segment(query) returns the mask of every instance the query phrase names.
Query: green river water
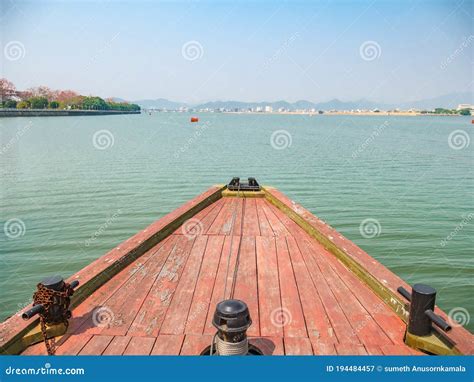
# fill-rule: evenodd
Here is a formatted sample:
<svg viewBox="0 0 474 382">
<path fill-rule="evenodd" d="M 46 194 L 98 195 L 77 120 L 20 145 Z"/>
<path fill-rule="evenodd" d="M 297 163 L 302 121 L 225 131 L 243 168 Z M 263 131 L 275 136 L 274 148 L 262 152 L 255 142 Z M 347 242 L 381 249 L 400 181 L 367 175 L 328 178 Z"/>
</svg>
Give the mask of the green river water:
<svg viewBox="0 0 474 382">
<path fill-rule="evenodd" d="M 276 187 L 330 224 L 409 283 L 426 282 L 438 290 L 438 304 L 447 312 L 451 312 L 472 331 L 474 326 L 473 275 L 474 266 L 473 129 L 470 117 L 322 116 L 272 115 L 200 114 L 199 124 L 191 124 L 189 113 L 157 113 L 139 115 L 78 117 L 2 118 L 0 122 L 0 320 L 4 319 L 29 303 L 35 284 L 48 274 L 71 275 L 141 229 L 214 184 L 227 182 L 233 176 L 255 176 L 261 183 Z"/>
</svg>

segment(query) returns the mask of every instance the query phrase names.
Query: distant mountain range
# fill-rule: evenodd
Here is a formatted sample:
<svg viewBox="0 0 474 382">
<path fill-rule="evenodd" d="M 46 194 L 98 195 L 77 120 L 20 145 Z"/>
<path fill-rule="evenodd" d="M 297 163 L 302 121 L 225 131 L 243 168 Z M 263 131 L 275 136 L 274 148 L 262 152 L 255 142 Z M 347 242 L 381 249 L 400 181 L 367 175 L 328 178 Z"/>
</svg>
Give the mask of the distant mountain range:
<svg viewBox="0 0 474 382">
<path fill-rule="evenodd" d="M 283 100 L 274 102 L 253 102 L 231 101 L 215 101 L 194 105 L 181 102 L 177 102 L 162 98 L 129 101 L 138 104 L 144 108 L 152 108 L 173 110 L 185 107 L 199 109 L 217 109 L 221 108 L 228 109 L 243 109 L 270 106 L 275 110 L 282 108 L 290 110 L 303 109 L 330 110 L 348 110 L 363 109 L 370 110 L 375 109 L 388 110 L 398 108 L 404 110 L 411 109 L 430 110 L 438 107 L 449 108 L 455 108 L 460 104 L 465 103 L 474 104 L 474 98 L 473 93 L 467 92 L 457 92 L 433 98 L 408 102 L 389 104 L 381 103 L 364 99 L 352 101 L 343 101 L 338 99 L 334 99 L 324 102 L 315 103 L 307 100 L 301 100 L 291 103 Z M 117 98 L 116 101 L 125 101 Z"/>
</svg>

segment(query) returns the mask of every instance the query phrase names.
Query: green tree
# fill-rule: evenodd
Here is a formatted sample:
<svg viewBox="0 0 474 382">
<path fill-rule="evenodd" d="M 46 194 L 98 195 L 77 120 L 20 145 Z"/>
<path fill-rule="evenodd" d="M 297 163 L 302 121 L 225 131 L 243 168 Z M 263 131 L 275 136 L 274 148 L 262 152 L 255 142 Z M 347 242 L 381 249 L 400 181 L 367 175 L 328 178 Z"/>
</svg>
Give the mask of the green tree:
<svg viewBox="0 0 474 382">
<path fill-rule="evenodd" d="M 461 109 L 459 112 L 460 115 L 466 116 L 471 115 L 470 109 Z"/>
<path fill-rule="evenodd" d="M 25 100 L 26 101 L 21 101 L 16 105 L 17 109 L 26 109 L 30 108 L 30 104 L 29 101 Z"/>
<path fill-rule="evenodd" d="M 55 109 L 59 108 L 59 102 L 57 101 L 51 101 L 49 104 L 49 108 L 51 109 Z"/>
<path fill-rule="evenodd" d="M 31 97 L 29 100 L 30 104 L 32 109 L 43 109 L 47 107 L 48 105 L 48 99 L 45 97 L 40 96 L 36 97 Z"/>
<path fill-rule="evenodd" d="M 109 105 L 102 98 L 98 97 L 85 97 L 82 104 L 83 108 L 89 110 L 107 110 L 109 109 Z"/>
<path fill-rule="evenodd" d="M 4 107 L 7 108 L 16 108 L 17 106 L 17 101 L 9 99 L 9 100 L 4 101 Z"/>
</svg>

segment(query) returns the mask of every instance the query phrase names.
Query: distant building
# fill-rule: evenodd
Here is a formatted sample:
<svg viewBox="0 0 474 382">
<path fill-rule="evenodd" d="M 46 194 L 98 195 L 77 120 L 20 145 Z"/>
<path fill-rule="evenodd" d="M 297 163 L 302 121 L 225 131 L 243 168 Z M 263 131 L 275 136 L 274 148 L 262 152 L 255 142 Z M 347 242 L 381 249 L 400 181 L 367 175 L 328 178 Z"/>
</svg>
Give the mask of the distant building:
<svg viewBox="0 0 474 382">
<path fill-rule="evenodd" d="M 474 105 L 468 104 L 460 104 L 458 105 L 456 110 L 459 111 L 465 109 L 474 110 Z"/>
<path fill-rule="evenodd" d="M 273 112 L 273 108 L 270 106 L 265 106 L 264 110 L 265 112 L 269 112 L 269 113 Z"/>
</svg>

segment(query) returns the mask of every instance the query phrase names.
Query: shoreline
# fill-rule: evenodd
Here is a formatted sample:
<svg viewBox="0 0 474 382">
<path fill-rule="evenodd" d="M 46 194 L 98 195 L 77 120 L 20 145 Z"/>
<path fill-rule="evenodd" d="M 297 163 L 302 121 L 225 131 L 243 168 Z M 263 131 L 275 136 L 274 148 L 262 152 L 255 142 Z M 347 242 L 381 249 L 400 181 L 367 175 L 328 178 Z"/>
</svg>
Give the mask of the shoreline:
<svg viewBox="0 0 474 382">
<path fill-rule="evenodd" d="M 347 112 L 343 111 L 325 112 L 321 114 L 317 112 L 296 112 L 292 111 L 284 112 L 239 112 L 227 111 L 225 112 L 220 112 L 223 114 L 249 114 L 272 115 L 296 115 L 319 116 L 343 115 L 352 116 L 408 116 L 412 117 L 421 116 L 437 116 L 448 117 L 461 116 L 458 114 L 440 114 L 430 113 L 408 112 L 383 112 L 385 111 L 377 112 Z"/>
<path fill-rule="evenodd" d="M 55 116 L 87 116 L 110 115 L 139 114 L 141 114 L 141 111 L 134 111 L 112 110 L 64 110 L 42 109 L 0 109 L 0 118 L 19 117 L 48 117 Z"/>
</svg>

